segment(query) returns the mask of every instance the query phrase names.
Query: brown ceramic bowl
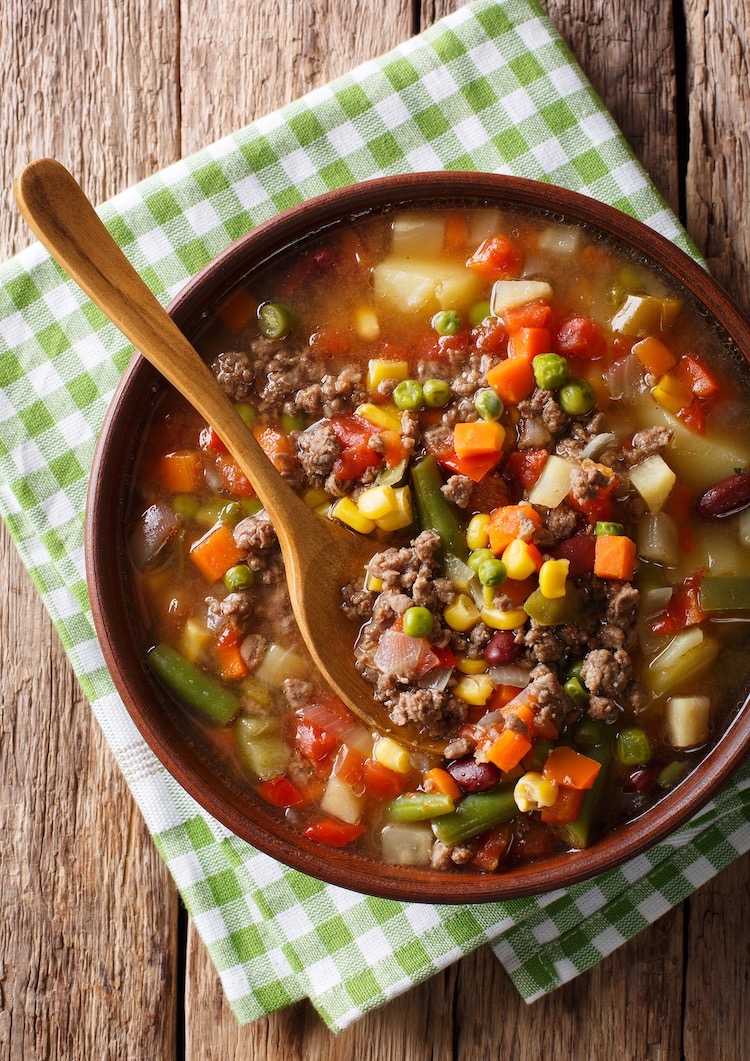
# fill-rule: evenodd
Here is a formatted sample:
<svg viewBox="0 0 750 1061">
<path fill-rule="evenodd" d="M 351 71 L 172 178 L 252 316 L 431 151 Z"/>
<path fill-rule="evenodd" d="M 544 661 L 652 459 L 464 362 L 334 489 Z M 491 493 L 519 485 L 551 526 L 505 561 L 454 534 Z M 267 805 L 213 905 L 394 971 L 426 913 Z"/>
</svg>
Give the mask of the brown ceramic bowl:
<svg viewBox="0 0 750 1061">
<path fill-rule="evenodd" d="M 110 406 L 96 452 L 88 497 L 86 556 L 89 589 L 97 631 L 114 682 L 140 732 L 165 767 L 207 811 L 254 846 L 294 868 L 337 885 L 397 900 L 469 903 L 514 898 L 560 888 L 592 876 L 631 858 L 685 822 L 726 781 L 750 749 L 750 711 L 740 709 L 724 734 L 689 777 L 636 820 L 629 822 L 583 851 L 561 854 L 495 874 L 438 872 L 425 868 L 393 866 L 349 851 L 324 848 L 289 828 L 276 810 L 254 798 L 217 767 L 200 743 L 187 735 L 170 695 L 152 678 L 144 663 L 145 644 L 129 575 L 125 548 L 124 517 L 138 440 L 155 399 L 166 385 L 146 361 L 138 355 L 130 364 Z M 396 204 L 450 203 L 516 205 L 546 210 L 573 222 L 583 221 L 623 241 L 669 272 L 722 326 L 750 361 L 750 325 L 719 285 L 680 250 L 639 222 L 596 201 L 559 188 L 515 178 L 473 173 L 423 173 L 380 179 L 331 192 L 269 220 L 223 252 L 187 285 L 168 310 L 188 338 L 196 335 L 205 316 L 235 282 L 284 247 L 343 218 Z"/>
</svg>

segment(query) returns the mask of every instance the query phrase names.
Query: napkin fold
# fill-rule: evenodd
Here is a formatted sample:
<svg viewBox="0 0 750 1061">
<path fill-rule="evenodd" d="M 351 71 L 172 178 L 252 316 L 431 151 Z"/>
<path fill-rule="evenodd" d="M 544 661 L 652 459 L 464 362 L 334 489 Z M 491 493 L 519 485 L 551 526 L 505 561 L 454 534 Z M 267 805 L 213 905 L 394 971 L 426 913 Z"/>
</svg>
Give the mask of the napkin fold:
<svg viewBox="0 0 750 1061">
<path fill-rule="evenodd" d="M 746 766 L 692 822 L 640 857 L 581 885 L 536 898 L 459 908 L 393 902 L 348 892 L 294 872 L 255 850 L 206 814 L 163 769 L 134 728 L 106 670 L 93 627 L 84 576 L 83 517 L 86 486 L 96 440 L 108 402 L 133 349 L 37 244 L 0 268 L 0 511 L 57 627 L 85 693 L 219 973 L 231 1008 L 242 1023 L 307 996 L 335 1032 L 488 940 L 527 1002 L 537 998 L 593 965 L 750 848 L 750 767 Z M 534 0 L 477 0 L 387 54 L 109 200 L 99 211 L 112 233 L 161 302 L 168 303 L 187 280 L 229 243 L 275 213 L 331 188 L 389 173 L 431 169 L 474 169 L 514 174 L 567 186 L 634 215 L 694 254 L 691 243 L 652 185 L 549 20 Z"/>
</svg>

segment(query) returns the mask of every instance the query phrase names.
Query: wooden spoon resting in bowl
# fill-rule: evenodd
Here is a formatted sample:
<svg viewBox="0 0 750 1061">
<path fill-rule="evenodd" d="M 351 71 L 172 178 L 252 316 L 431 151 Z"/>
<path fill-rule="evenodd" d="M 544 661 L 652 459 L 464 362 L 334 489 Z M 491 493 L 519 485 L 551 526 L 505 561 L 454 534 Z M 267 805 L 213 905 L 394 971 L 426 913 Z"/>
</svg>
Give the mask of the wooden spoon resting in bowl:
<svg viewBox="0 0 750 1061">
<path fill-rule="evenodd" d="M 276 471 L 207 366 L 127 260 L 71 174 L 56 160 L 42 159 L 29 165 L 15 182 L 15 198 L 21 213 L 47 250 L 126 337 L 214 428 L 254 487 L 276 529 L 281 548 L 292 607 L 298 626 L 313 660 L 332 690 L 369 726 L 388 733 L 401 742 L 421 750 L 442 751 L 445 743 L 413 727 L 395 725 L 354 666 L 352 627 L 341 611 L 341 589 L 355 571 L 362 571 L 375 550 L 372 542 L 313 512 Z"/>
</svg>

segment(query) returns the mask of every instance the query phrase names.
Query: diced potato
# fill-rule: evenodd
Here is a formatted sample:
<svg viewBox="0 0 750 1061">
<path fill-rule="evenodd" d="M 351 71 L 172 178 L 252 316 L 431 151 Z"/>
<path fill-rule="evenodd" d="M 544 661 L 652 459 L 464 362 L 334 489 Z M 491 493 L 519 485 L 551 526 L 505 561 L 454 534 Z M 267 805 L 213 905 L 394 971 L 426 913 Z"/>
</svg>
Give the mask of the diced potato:
<svg viewBox="0 0 750 1061">
<path fill-rule="evenodd" d="M 651 296 L 629 295 L 624 304 L 613 317 L 611 323 L 611 330 L 627 336 L 642 337 L 655 333 L 666 331 L 674 322 L 682 309 L 682 302 L 677 299 L 662 299 Z"/>
<path fill-rule="evenodd" d="M 663 651 L 650 665 L 648 673 L 648 684 L 654 695 L 662 695 L 678 684 L 694 678 L 712 665 L 718 653 L 719 647 L 716 641 L 704 635 L 699 627 L 691 627 L 676 635 Z"/>
<path fill-rule="evenodd" d="M 676 476 L 674 472 L 659 454 L 654 454 L 631 469 L 629 475 L 632 484 L 646 503 L 652 513 L 660 512 L 666 502 L 676 482 Z"/>
<path fill-rule="evenodd" d="M 491 297 L 491 310 L 493 315 L 501 317 L 509 310 L 515 309 L 539 299 L 552 299 L 553 291 L 550 285 L 546 282 L 530 280 L 498 280 L 493 285 Z"/>
<path fill-rule="evenodd" d="M 368 363 L 367 386 L 368 391 L 376 391 L 382 382 L 389 381 L 401 382 L 409 377 L 409 365 L 407 361 L 398 361 L 382 359 L 371 359 Z"/>
<path fill-rule="evenodd" d="M 392 488 L 396 505 L 391 512 L 375 520 L 377 528 L 387 532 L 403 529 L 411 525 L 413 521 L 413 510 L 410 486 Z"/>
<path fill-rule="evenodd" d="M 485 240 L 503 233 L 504 229 L 502 214 L 498 209 L 485 209 L 471 213 L 469 228 L 469 242 L 472 247 L 477 247 Z"/>
<path fill-rule="evenodd" d="M 705 743 L 709 736 L 711 703 L 707 696 L 693 696 L 671 697 L 666 703 L 664 717 L 667 739 L 675 748 L 691 748 Z"/>
<path fill-rule="evenodd" d="M 387 862 L 398 865 L 429 865 L 434 838 L 432 831 L 429 825 L 393 823 L 384 827 L 381 832 L 382 850 L 383 859 Z"/>
<path fill-rule="evenodd" d="M 203 623 L 194 618 L 189 618 L 185 625 L 182 636 L 181 650 L 186 659 L 194 663 L 200 659 L 213 641 L 214 636 Z"/>
<path fill-rule="evenodd" d="M 363 305 L 356 308 L 354 312 L 354 329 L 359 338 L 369 342 L 377 339 L 380 332 L 379 321 L 376 313 L 372 306 Z"/>
<path fill-rule="evenodd" d="M 417 257 L 422 258 L 439 255 L 443 247 L 445 231 L 444 221 L 440 218 L 419 212 L 404 212 L 395 217 L 392 228 L 393 234 L 391 249 L 393 255 L 408 258 Z"/>
<path fill-rule="evenodd" d="M 462 593 L 457 596 L 453 604 L 449 605 L 444 611 L 444 620 L 449 627 L 454 630 L 465 632 L 472 628 L 479 619 L 479 611 L 470 597 Z"/>
<path fill-rule="evenodd" d="M 490 677 L 484 673 L 471 675 L 465 675 L 459 680 L 453 690 L 454 695 L 468 704 L 474 706 L 484 706 L 492 694 L 495 686 Z"/>
<path fill-rule="evenodd" d="M 434 261 L 389 257 L 373 268 L 374 293 L 377 300 L 382 300 L 401 312 L 406 314 L 441 309 L 465 310 L 482 296 L 483 284 L 481 278 L 463 265 L 452 263 L 439 258 Z"/>
<path fill-rule="evenodd" d="M 541 505 L 551 508 L 557 507 L 569 493 L 570 487 L 570 480 L 574 465 L 569 461 L 556 455 L 550 455 L 545 463 L 541 473 L 530 493 L 529 500 L 532 505 Z"/>
<path fill-rule="evenodd" d="M 583 236 L 582 230 L 574 226 L 553 225 L 541 231 L 538 241 L 538 246 L 541 251 L 569 255 L 577 254 L 580 249 Z"/>
<path fill-rule="evenodd" d="M 692 528 L 693 541 L 691 550 L 681 555 L 672 577 L 675 581 L 683 579 L 699 567 L 705 567 L 710 575 L 734 575 L 748 572 L 748 553 L 739 536 L 739 521 L 727 520 L 719 524 L 696 522 Z"/>
<path fill-rule="evenodd" d="M 267 650 L 262 662 L 255 672 L 256 677 L 268 685 L 280 687 L 284 679 L 292 677 L 303 678 L 308 676 L 310 668 L 306 660 L 291 649 L 276 643 L 272 643 Z"/>
<path fill-rule="evenodd" d="M 306 504 L 311 508 L 315 510 L 322 505 L 328 505 L 333 499 L 323 488 L 309 488 L 303 492 L 302 497 Z"/>
<path fill-rule="evenodd" d="M 320 805 L 322 811 L 347 823 L 353 825 L 358 823 L 362 812 L 363 797 L 357 796 L 351 786 L 337 775 L 330 775 Z"/>
</svg>

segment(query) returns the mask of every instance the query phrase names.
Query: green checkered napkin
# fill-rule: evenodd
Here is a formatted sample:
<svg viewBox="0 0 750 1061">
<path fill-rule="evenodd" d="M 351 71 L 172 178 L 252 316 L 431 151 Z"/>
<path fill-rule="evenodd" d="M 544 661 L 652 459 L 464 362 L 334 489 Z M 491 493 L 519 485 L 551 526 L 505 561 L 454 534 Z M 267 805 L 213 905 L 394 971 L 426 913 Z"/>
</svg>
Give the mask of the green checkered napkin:
<svg viewBox="0 0 750 1061">
<path fill-rule="evenodd" d="M 337 1031 L 487 940 L 529 1002 L 589 968 L 750 848 L 750 770 L 747 766 L 694 821 L 654 849 L 593 881 L 535 899 L 463 908 L 401 904 L 350 893 L 289 870 L 235 837 L 201 810 L 162 768 L 140 737 L 115 692 L 94 633 L 84 579 L 83 514 L 88 469 L 107 403 L 133 350 L 37 244 L 0 269 L 0 502 L 4 518 L 59 630 L 76 672 L 188 908 L 219 970 L 230 1005 L 242 1023 L 308 995 L 329 1026 Z M 478 0 L 386 55 L 117 196 L 100 211 L 113 234 L 162 303 L 170 301 L 186 280 L 233 240 L 276 212 L 330 188 L 388 173 L 441 168 L 503 172 L 553 182 L 592 195 L 640 218 L 690 251 L 688 241 L 535 0 Z"/>
</svg>

